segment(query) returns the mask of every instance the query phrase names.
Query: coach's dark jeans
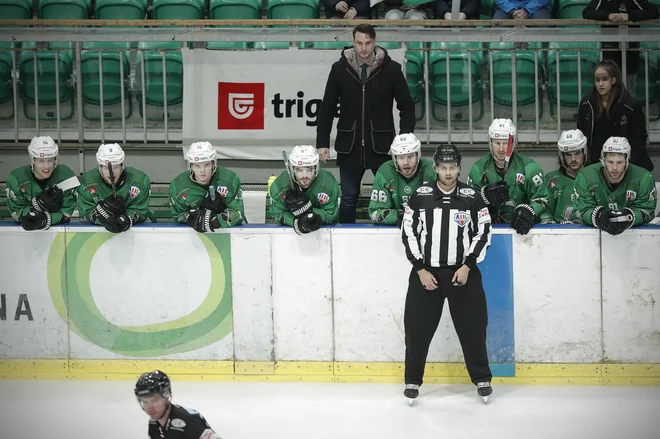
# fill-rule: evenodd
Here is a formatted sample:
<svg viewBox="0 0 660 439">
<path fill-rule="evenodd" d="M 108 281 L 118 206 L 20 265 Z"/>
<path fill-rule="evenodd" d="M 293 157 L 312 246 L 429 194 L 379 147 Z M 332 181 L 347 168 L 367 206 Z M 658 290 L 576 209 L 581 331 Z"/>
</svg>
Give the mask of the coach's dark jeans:
<svg viewBox="0 0 660 439">
<path fill-rule="evenodd" d="M 356 219 L 356 209 L 358 198 L 360 194 L 360 185 L 364 174 L 366 170 L 365 168 L 354 168 L 340 167 L 339 171 L 340 175 L 341 199 L 339 213 L 339 223 L 355 223 Z M 375 176 L 378 167 L 370 169 Z"/>
</svg>

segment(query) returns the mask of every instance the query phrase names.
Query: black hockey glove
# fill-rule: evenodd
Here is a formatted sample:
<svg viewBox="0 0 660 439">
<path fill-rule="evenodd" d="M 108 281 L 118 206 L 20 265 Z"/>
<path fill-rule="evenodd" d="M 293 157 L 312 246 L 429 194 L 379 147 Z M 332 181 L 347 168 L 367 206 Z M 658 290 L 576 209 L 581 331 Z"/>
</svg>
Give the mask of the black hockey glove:
<svg viewBox="0 0 660 439">
<path fill-rule="evenodd" d="M 294 219 L 293 227 L 295 232 L 299 235 L 301 235 L 316 231 L 322 226 L 323 222 L 321 216 L 313 212 L 311 212 L 299 218 Z"/>
<path fill-rule="evenodd" d="M 132 219 L 123 213 L 122 215 L 116 216 L 112 216 L 109 218 L 104 220 L 103 224 L 106 230 L 112 233 L 120 233 L 126 231 L 130 229 L 132 225 Z"/>
<path fill-rule="evenodd" d="M 53 186 L 42 192 L 32 199 L 32 205 L 35 210 L 41 212 L 48 212 L 52 213 L 61 210 L 63 201 L 63 192 L 59 187 Z"/>
<path fill-rule="evenodd" d="M 201 209 L 206 209 L 212 212 L 216 215 L 220 214 L 225 211 L 227 207 L 224 201 L 224 197 L 223 197 L 218 194 L 215 196 L 215 200 L 211 200 L 210 194 L 208 192 L 200 204 Z"/>
<path fill-rule="evenodd" d="M 510 200 L 509 192 L 509 188 L 508 184 L 504 181 L 498 181 L 498 182 L 486 185 L 480 191 L 483 199 L 486 204 L 498 207 Z"/>
<path fill-rule="evenodd" d="M 51 217 L 48 212 L 30 211 L 29 213 L 21 218 L 21 225 L 25 231 L 44 230 L 48 229 L 51 225 Z"/>
<path fill-rule="evenodd" d="M 301 190 L 296 190 L 290 189 L 285 195 L 285 208 L 294 215 L 295 218 L 299 218 L 311 211 L 312 207 L 311 202 L 305 192 Z"/>
<path fill-rule="evenodd" d="M 104 199 L 97 207 L 97 210 L 102 217 L 106 219 L 111 216 L 118 216 L 126 214 L 126 202 L 123 198 L 116 195 L 111 194 Z"/>
<path fill-rule="evenodd" d="M 620 211 L 612 211 L 611 209 L 600 206 L 596 208 L 592 214 L 592 223 L 598 228 L 612 235 L 618 235 L 633 225 L 634 221 L 634 216 L 633 211 L 627 208 Z"/>
<path fill-rule="evenodd" d="M 533 226 L 535 222 L 535 213 L 532 207 L 526 204 L 519 204 L 514 211 L 512 221 L 511 219 L 510 226 L 519 234 L 524 235 L 528 233 Z"/>
<path fill-rule="evenodd" d="M 188 217 L 187 224 L 191 226 L 195 230 L 200 233 L 212 232 L 216 229 L 220 227 L 219 222 L 216 215 L 213 214 L 213 212 L 207 209 L 198 209 L 190 212 Z"/>
</svg>

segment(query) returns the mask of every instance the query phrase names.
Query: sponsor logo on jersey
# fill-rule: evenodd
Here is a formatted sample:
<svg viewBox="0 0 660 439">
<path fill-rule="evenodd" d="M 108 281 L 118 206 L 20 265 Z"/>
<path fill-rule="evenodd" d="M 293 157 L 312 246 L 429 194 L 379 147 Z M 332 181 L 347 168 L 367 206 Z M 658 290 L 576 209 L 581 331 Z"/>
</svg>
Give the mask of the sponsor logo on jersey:
<svg viewBox="0 0 660 439">
<path fill-rule="evenodd" d="M 184 194 L 181 194 L 181 197 L 182 199 L 187 201 L 187 197 L 186 193 L 182 193 Z"/>
<path fill-rule="evenodd" d="M 404 215 L 408 216 L 408 215 L 412 216 L 413 215 L 413 211 L 406 203 L 404 211 Z"/>
<path fill-rule="evenodd" d="M 432 193 L 433 192 L 433 188 L 426 186 L 420 186 L 416 191 L 418 194 L 423 195 L 427 195 Z"/>
<path fill-rule="evenodd" d="M 454 214 L 454 220 L 460 227 L 464 227 L 468 224 L 470 223 L 470 216 L 469 212 L 464 211 L 460 211 Z"/>
<path fill-rule="evenodd" d="M 459 194 L 464 195 L 462 196 L 473 197 L 475 193 L 475 192 L 473 189 L 469 188 L 463 188 L 459 189 Z"/>
<path fill-rule="evenodd" d="M 134 199 L 135 198 L 139 195 L 140 191 L 140 189 L 136 186 L 131 186 L 129 192 L 129 194 L 130 198 Z"/>
<path fill-rule="evenodd" d="M 404 188 L 404 192 L 407 194 L 409 194 L 413 191 L 412 190 L 409 186 L 405 186 Z"/>
<path fill-rule="evenodd" d="M 7 188 L 8 196 L 10 198 L 15 201 L 17 200 L 17 198 L 15 194 L 12 189 Z"/>
<path fill-rule="evenodd" d="M 623 115 L 620 121 L 620 125 L 623 125 L 627 124 L 627 118 L 624 114 L 624 117 Z"/>
<path fill-rule="evenodd" d="M 217 191 L 222 197 L 226 197 L 228 193 L 228 188 L 225 186 L 218 186 Z"/>
<path fill-rule="evenodd" d="M 549 184 L 549 186 L 551 189 L 554 188 L 557 184 L 556 180 L 554 179 L 552 179 Z"/>
<path fill-rule="evenodd" d="M 91 186 L 88 188 L 88 192 L 93 195 L 96 193 L 96 188 L 95 186 Z"/>
<path fill-rule="evenodd" d="M 478 211 L 478 221 L 480 224 L 487 221 L 490 221 L 490 213 L 487 207 L 485 207 Z"/>
<path fill-rule="evenodd" d="M 215 432 L 209 429 L 206 429 L 202 434 L 199 439 L 219 439 Z"/>
<path fill-rule="evenodd" d="M 516 175 L 516 183 L 517 185 L 521 185 L 524 184 L 525 180 L 525 178 L 524 174 L 518 173 Z"/>
<path fill-rule="evenodd" d="M 26 189 L 26 186 L 24 185 L 21 186 L 21 190 L 24 194 L 27 190 Z"/>
<path fill-rule="evenodd" d="M 326 203 L 329 199 L 329 195 L 325 193 L 321 192 L 322 193 L 319 193 L 317 197 L 320 204 L 322 205 Z"/>
<path fill-rule="evenodd" d="M 627 190 L 626 195 L 626 200 L 629 201 L 635 200 L 637 196 L 637 194 L 636 192 L 631 190 Z"/>
<path fill-rule="evenodd" d="M 186 426 L 186 424 L 182 419 L 176 418 L 171 421 L 171 426 L 177 428 L 182 428 Z"/>
</svg>

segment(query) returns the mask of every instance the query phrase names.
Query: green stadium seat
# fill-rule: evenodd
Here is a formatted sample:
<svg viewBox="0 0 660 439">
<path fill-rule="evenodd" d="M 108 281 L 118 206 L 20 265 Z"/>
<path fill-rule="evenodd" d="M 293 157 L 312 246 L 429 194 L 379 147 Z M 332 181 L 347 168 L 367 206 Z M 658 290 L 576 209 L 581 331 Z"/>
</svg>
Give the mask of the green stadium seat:
<svg viewBox="0 0 660 439">
<path fill-rule="evenodd" d="M 491 19 L 493 15 L 494 9 L 495 8 L 493 0 L 481 0 L 480 5 L 480 14 L 482 17 L 482 19 Z"/>
<path fill-rule="evenodd" d="M 11 49 L 15 46 L 13 42 L 0 42 L 0 119 L 8 119 L 13 117 L 13 85 L 12 80 L 13 60 L 12 62 L 13 54 L 11 50 L 2 50 L 5 49 Z"/>
<path fill-rule="evenodd" d="M 559 68 L 559 83 L 560 99 L 559 106 L 572 108 L 573 113 L 567 118 L 561 119 L 574 120 L 576 116 L 578 106 L 582 96 L 586 95 L 593 86 L 593 76 L 595 68 L 600 60 L 600 55 L 598 51 L 599 43 L 595 42 L 579 42 L 577 43 L 550 43 L 548 54 L 547 90 L 551 116 L 556 119 L 557 95 L 557 72 Z M 578 63 L 578 54 L 577 50 L 561 50 L 565 49 L 578 49 L 576 48 L 586 49 L 580 51 L 580 62 Z M 578 76 L 578 64 L 582 70 Z"/>
<path fill-rule="evenodd" d="M 528 116 L 523 115 L 523 107 L 535 104 L 538 96 L 539 108 L 539 118 L 543 114 L 541 82 L 543 78 L 543 53 L 538 51 L 536 68 L 538 69 L 538 84 L 535 80 L 535 53 L 533 49 L 541 49 L 542 45 L 538 43 L 529 43 L 529 50 L 516 50 L 516 103 L 518 111 L 518 118 L 535 120 L 535 110 L 532 109 Z M 512 63 L 514 43 L 490 43 L 488 48 L 493 49 L 493 96 L 491 97 L 496 105 L 503 106 L 512 109 L 513 103 Z"/>
<path fill-rule="evenodd" d="M 96 0 L 95 5 L 95 18 L 105 20 L 109 19 L 140 20 L 146 18 L 146 11 L 148 7 L 148 0 Z"/>
<path fill-rule="evenodd" d="M 481 65 L 483 57 L 483 43 L 443 43 L 430 43 L 429 68 L 431 102 L 447 107 L 447 88 L 450 83 L 450 101 L 453 120 L 468 120 L 469 116 L 464 114 L 470 101 L 469 91 L 471 86 L 472 94 L 472 104 L 478 104 L 472 108 L 477 113 L 472 115 L 472 121 L 479 120 L 483 115 L 483 108 L 481 70 Z M 446 121 L 446 111 L 440 113 L 436 112 L 436 105 L 432 105 L 432 113 L 435 120 Z M 468 67 L 468 49 L 478 49 L 471 51 L 471 65 Z M 449 79 L 447 75 L 447 49 L 449 54 Z"/>
<path fill-rule="evenodd" d="M 19 19 L 32 19 L 32 2 L 28 0 L 0 0 L 0 10 L 2 10 L 2 19 L 6 20 Z"/>
<path fill-rule="evenodd" d="M 423 119 L 425 115 L 424 88 L 424 74 L 423 70 L 424 62 L 424 43 L 418 42 L 412 42 L 407 44 L 407 49 L 405 55 L 405 61 L 406 79 L 411 96 L 416 106 L 417 121 Z"/>
<path fill-rule="evenodd" d="M 209 19 L 245 20 L 246 19 L 261 19 L 261 0 L 210 0 L 209 9 Z"/>
<path fill-rule="evenodd" d="M 174 222 L 169 209 L 169 191 L 157 191 L 152 188 L 152 190 L 149 202 L 149 208 L 153 216 L 157 222 Z"/>
<path fill-rule="evenodd" d="M 143 111 L 142 106 L 142 89 L 141 78 L 143 66 L 145 77 L 145 105 L 152 107 L 156 107 L 155 112 L 147 112 L 147 120 L 163 120 L 165 116 L 164 111 L 165 102 L 168 107 L 168 119 L 180 120 L 181 116 L 179 110 L 183 101 L 183 62 L 181 50 L 158 50 L 162 49 L 180 49 L 181 45 L 177 42 L 142 42 L 138 44 L 139 53 L 135 76 L 136 80 L 135 88 L 141 116 Z M 166 100 L 163 91 L 163 54 L 165 54 L 165 66 L 167 83 L 166 87 L 167 95 Z"/>
<path fill-rule="evenodd" d="M 253 48 L 257 50 L 286 50 L 291 47 L 289 42 L 253 42 Z M 304 49 L 308 48 L 307 43 L 303 42 L 298 42 L 298 49 Z"/>
<path fill-rule="evenodd" d="M 648 81 L 648 100 L 649 106 L 653 106 L 649 112 L 649 119 L 653 121 L 660 120 L 660 43 L 652 43 L 646 42 L 640 44 L 641 48 L 656 49 L 648 52 L 642 52 L 640 55 L 640 61 L 636 84 L 636 99 L 645 105 L 647 100 L 646 91 L 646 84 Z M 649 77 L 647 81 L 645 71 L 645 60 L 648 55 L 648 67 Z"/>
<path fill-rule="evenodd" d="M 73 43 L 67 42 L 54 42 L 49 45 L 49 50 L 37 50 L 37 64 L 36 68 L 37 74 L 39 118 L 53 120 L 57 118 L 56 109 L 57 95 L 56 84 L 59 84 L 60 119 L 69 119 L 73 114 L 73 90 L 70 84 L 73 70 Z M 19 88 L 20 96 L 23 102 L 24 114 L 29 119 L 35 119 L 35 113 L 37 102 L 35 95 L 35 64 L 34 55 L 35 43 L 27 42 L 22 45 L 23 50 L 20 55 L 19 66 L 21 82 Z M 58 78 L 56 74 L 56 49 L 58 53 Z"/>
<path fill-rule="evenodd" d="M 319 18 L 319 11 L 320 7 L 319 0 L 268 0 L 267 7 L 267 19 L 312 19 Z"/>
<path fill-rule="evenodd" d="M 83 116 L 90 120 L 101 120 L 101 84 L 99 76 L 99 66 L 102 65 L 103 112 L 103 118 L 107 120 L 120 120 L 122 116 L 121 111 L 121 90 L 124 89 L 124 118 L 130 117 L 132 110 L 132 102 L 128 87 L 130 71 L 129 56 L 130 43 L 126 42 L 121 43 L 107 42 L 83 43 L 83 50 L 81 54 L 81 74 L 83 106 Z M 97 51 L 93 49 L 118 49 L 117 51 Z M 99 53 L 101 54 L 102 64 L 99 63 Z M 121 68 L 123 63 L 123 79 Z M 124 49 L 123 54 L 119 49 Z"/>
<path fill-rule="evenodd" d="M 38 0 L 38 19 L 45 19 L 56 20 L 61 19 L 86 19 L 88 18 L 91 5 L 91 0 Z"/>
<path fill-rule="evenodd" d="M 230 41 L 224 42 L 207 42 L 207 50 L 247 50 L 251 47 L 249 42 L 232 42 Z"/>
<path fill-rule="evenodd" d="M 153 0 L 152 9 L 152 19 L 171 20 L 179 20 L 202 19 L 205 5 L 203 0 Z"/>
<path fill-rule="evenodd" d="M 13 221 L 12 217 L 7 204 L 7 197 L 5 187 L 3 184 L 0 188 L 0 221 Z"/>
<path fill-rule="evenodd" d="M 343 49 L 348 46 L 352 46 L 352 42 L 343 42 L 335 41 L 333 42 L 311 42 L 308 47 L 312 49 L 323 50 L 338 50 Z"/>
<path fill-rule="evenodd" d="M 589 0 L 559 0 L 558 18 L 563 19 L 583 19 L 582 13 L 585 7 L 589 4 Z"/>
</svg>

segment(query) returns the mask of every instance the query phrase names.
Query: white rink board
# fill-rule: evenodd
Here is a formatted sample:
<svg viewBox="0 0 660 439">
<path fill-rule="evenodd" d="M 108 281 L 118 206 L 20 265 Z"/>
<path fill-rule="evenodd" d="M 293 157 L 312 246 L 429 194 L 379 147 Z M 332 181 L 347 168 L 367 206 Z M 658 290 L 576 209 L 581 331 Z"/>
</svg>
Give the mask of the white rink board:
<svg viewBox="0 0 660 439">
<path fill-rule="evenodd" d="M 316 233 L 302 236 L 297 235 L 290 229 L 287 234 L 272 234 L 272 254 L 273 288 L 272 292 L 275 345 L 275 361 L 333 361 L 333 330 L 330 231 L 325 228 Z"/>
<path fill-rule="evenodd" d="M 246 234 L 232 234 L 231 238 L 232 254 L 232 284 L 234 325 L 233 329 L 235 352 L 235 360 L 240 361 L 272 361 L 274 353 L 274 337 L 271 288 L 271 236 L 267 234 L 250 235 Z"/>
<path fill-rule="evenodd" d="M 628 363 L 660 363 L 660 234 L 649 230 L 629 230 L 618 236 L 602 235 L 603 323 L 604 353 L 605 361 L 612 361 Z"/>
<path fill-rule="evenodd" d="M 596 363 L 602 360 L 601 314 L 600 299 L 600 260 L 598 231 L 581 229 L 574 234 L 530 234 L 525 236 L 513 235 L 515 357 L 517 362 L 528 363 Z"/>
<path fill-rule="evenodd" d="M 4 294 L 6 321 L 0 321 L 0 359 L 25 359 L 29 358 L 48 359 L 67 358 L 69 349 L 67 325 L 59 316 L 50 296 L 46 269 L 50 250 L 55 238 L 64 228 L 54 227 L 47 231 L 27 232 L 18 227 L 14 228 L 4 227 L 0 229 L 0 294 Z M 29 320 L 27 315 L 19 315 L 15 321 L 17 308 L 21 294 L 26 296 L 33 320 Z M 26 311 L 26 305 L 24 301 L 20 311 Z"/>
</svg>

